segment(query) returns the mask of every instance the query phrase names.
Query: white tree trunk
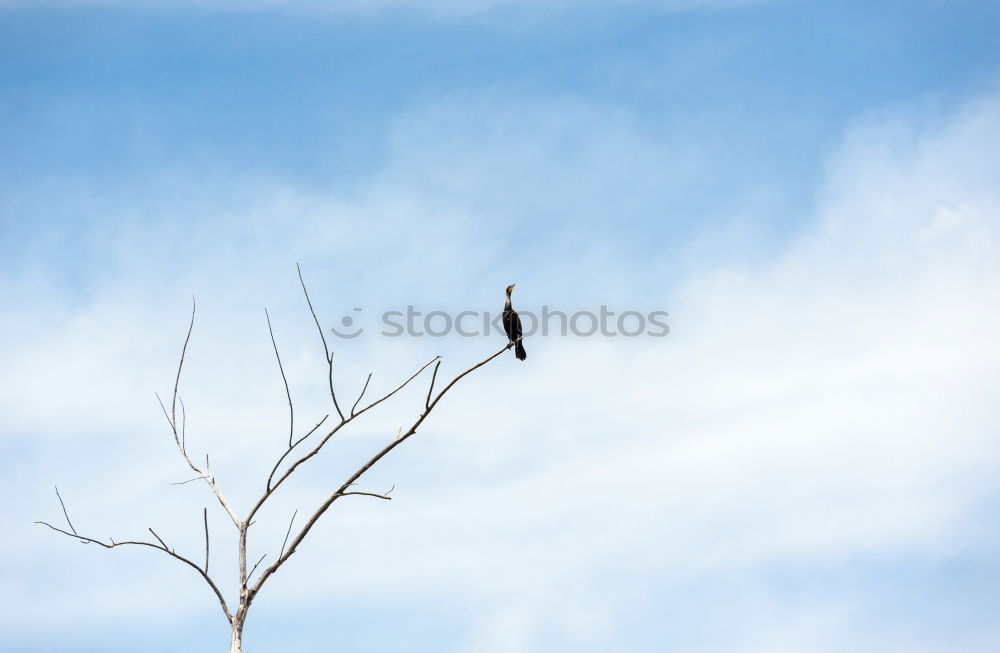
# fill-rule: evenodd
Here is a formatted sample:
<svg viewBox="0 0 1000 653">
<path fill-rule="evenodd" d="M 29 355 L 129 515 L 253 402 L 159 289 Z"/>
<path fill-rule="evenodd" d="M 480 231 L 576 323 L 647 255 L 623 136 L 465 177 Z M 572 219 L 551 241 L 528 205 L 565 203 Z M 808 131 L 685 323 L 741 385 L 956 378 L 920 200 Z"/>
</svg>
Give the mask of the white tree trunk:
<svg viewBox="0 0 1000 653">
<path fill-rule="evenodd" d="M 238 620 L 234 619 L 231 635 L 231 644 L 230 653 L 242 653 L 242 637 L 243 625 L 242 620 Z"/>
<path fill-rule="evenodd" d="M 242 653 L 242 633 L 247 611 L 249 607 L 250 598 L 247 588 L 246 551 L 246 542 L 247 532 L 249 521 L 239 522 L 238 559 L 240 588 L 239 601 L 239 606 L 232 619 L 231 643 L 230 653 Z"/>
</svg>

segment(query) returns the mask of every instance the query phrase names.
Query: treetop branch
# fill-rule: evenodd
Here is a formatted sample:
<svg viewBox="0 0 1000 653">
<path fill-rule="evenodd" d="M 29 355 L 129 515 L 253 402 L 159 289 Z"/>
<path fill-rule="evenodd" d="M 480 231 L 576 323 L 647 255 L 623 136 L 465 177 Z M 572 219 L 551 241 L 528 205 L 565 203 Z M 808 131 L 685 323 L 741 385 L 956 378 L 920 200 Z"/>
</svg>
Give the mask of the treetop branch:
<svg viewBox="0 0 1000 653">
<path fill-rule="evenodd" d="M 287 400 L 289 408 L 289 435 L 288 437 L 289 447 L 291 449 L 294 430 L 294 409 L 289 386 L 283 367 L 267 309 L 265 307 L 265 314 L 269 332 L 273 348 L 286 393 Z"/>
<path fill-rule="evenodd" d="M 365 492 L 349 491 L 350 487 L 364 475 L 367 471 L 392 450 L 415 433 L 419 427 L 444 396 L 459 380 L 493 360 L 509 349 L 513 345 L 509 344 L 462 372 L 446 385 L 428 405 L 406 432 L 396 438 L 373 456 L 347 479 L 341 486 L 324 501 L 311 516 L 293 539 L 287 550 L 264 569 L 251 591 L 251 595 L 255 595 L 265 583 L 295 551 L 318 520 L 338 498 L 352 494 L 361 494 L 389 500 L 388 493 L 381 495 Z M 441 357 L 435 357 L 404 383 L 402 387 L 429 365 Z M 286 478 L 294 468 L 293 466 L 281 479 Z"/>
</svg>

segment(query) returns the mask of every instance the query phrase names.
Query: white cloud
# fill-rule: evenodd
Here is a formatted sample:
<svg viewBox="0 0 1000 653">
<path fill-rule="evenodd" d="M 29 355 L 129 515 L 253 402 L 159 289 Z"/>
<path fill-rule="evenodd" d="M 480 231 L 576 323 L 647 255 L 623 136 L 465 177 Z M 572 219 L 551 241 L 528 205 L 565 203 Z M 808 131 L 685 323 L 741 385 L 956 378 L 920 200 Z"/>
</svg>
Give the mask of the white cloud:
<svg viewBox="0 0 1000 653">
<path fill-rule="evenodd" d="M 973 530 L 996 486 L 1000 449 L 995 439 L 1000 353 L 994 331 L 1000 315 L 1000 195 L 997 191 L 1000 101 L 990 96 L 928 126 L 888 116 L 858 128 L 831 162 L 812 229 L 789 244 L 780 256 L 757 267 L 708 265 L 674 286 L 670 337 L 654 341 L 534 339 L 525 365 L 506 357 L 459 388 L 412 441 L 371 473 L 371 488 L 399 485 L 393 503 L 345 502 L 321 522 L 296 558 L 262 595 L 260 611 L 354 599 L 369 604 L 443 602 L 472 622 L 468 651 L 605 650 L 639 620 L 654 633 L 661 618 L 683 650 L 913 650 L 917 616 L 908 634 L 865 620 L 866 583 L 802 603 L 765 579 L 768 569 L 803 566 L 824 573 L 862 561 L 906 559 L 925 566 L 990 545 Z M 58 516 L 48 479 L 63 482 L 79 529 L 134 534 L 160 522 L 178 548 L 199 549 L 198 514 L 207 497 L 196 486 L 164 487 L 182 475 L 148 392 L 168 388 L 184 321 L 185 290 L 197 287 L 202 307 L 185 384 L 195 446 L 211 449 L 219 477 L 244 506 L 283 434 L 284 403 L 258 306 L 278 304 L 276 328 L 305 425 L 321 410 L 323 372 L 289 261 L 307 251 L 325 318 L 352 293 L 395 293 L 393 278 L 407 290 L 472 293 L 477 283 L 440 270 L 478 269 L 479 278 L 505 274 L 490 236 L 478 240 L 469 219 L 484 175 L 499 188 L 508 178 L 525 184 L 551 164 L 544 120 L 522 136 L 538 142 L 539 160 L 520 171 L 506 166 L 504 143 L 472 143 L 485 168 L 440 195 L 433 173 L 414 179 L 412 161 L 433 161 L 438 172 L 464 155 L 456 138 L 440 161 L 420 148 L 420 137 L 398 143 L 395 161 L 360 199 L 328 198 L 262 185 L 247 203 L 257 217 L 244 241 L 213 245 L 241 219 L 223 218 L 176 241 L 196 243 L 180 277 L 169 279 L 170 261 L 139 221 L 110 245 L 111 257 L 138 278 L 110 280 L 85 307 L 41 300 L 2 314 L 19 339 L 5 345 L 0 405 L 5 442 L 21 460 L 4 479 L 6 493 L 24 487 L 27 500 L 10 512 L 20 534 L 29 518 Z M 67 623 L 98 615 L 111 620 L 133 613 L 146 581 L 163 583 L 179 592 L 149 599 L 175 615 L 216 609 L 194 576 L 177 578 L 171 566 L 74 546 L 34 531 L 3 543 L 5 558 L 21 557 L 30 573 L 88 563 L 88 574 L 46 586 L 30 584 L 23 573 L 6 576 L 4 596 L 29 595 L 33 602 L 6 606 L 10 626 L 53 619 L 31 606 L 51 601 Z M 260 552 L 279 543 L 292 508 L 310 506 L 328 483 L 418 409 L 419 387 L 339 441 L 339 448 L 315 463 L 258 526 Z M 448 346 L 448 374 L 490 344 L 362 340 L 343 348 L 340 378 L 358 384 L 371 365 L 382 388 L 427 354 Z M 604 128 L 590 130 L 596 140 L 565 162 L 599 179 L 602 158 L 612 167 L 630 165 L 624 157 L 605 157 Z M 696 586 L 711 606 L 681 622 L 664 614 Z M 964 634 L 968 650 L 985 649 L 998 632 Z M 656 152 L 640 149 L 634 173 L 661 174 L 643 163 Z M 625 120 L 613 141 L 642 142 Z M 579 268 L 555 260 L 541 276 Z M 220 538 L 218 569 L 232 568 Z M 919 642 L 927 650 L 947 650 L 931 638 Z M 653 636 L 635 647 L 660 651 Z M 429 255 L 442 268 L 423 271 Z M 135 242 L 154 244 L 137 256 Z M 625 270 L 645 268 L 623 258 Z"/>
</svg>

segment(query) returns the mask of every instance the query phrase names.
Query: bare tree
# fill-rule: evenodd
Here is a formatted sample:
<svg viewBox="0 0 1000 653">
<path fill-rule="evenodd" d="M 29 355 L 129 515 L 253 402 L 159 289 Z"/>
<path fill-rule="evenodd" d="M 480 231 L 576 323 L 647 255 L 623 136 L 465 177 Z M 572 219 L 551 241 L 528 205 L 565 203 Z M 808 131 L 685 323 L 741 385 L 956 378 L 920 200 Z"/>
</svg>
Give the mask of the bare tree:
<svg viewBox="0 0 1000 653">
<path fill-rule="evenodd" d="M 291 395 L 269 317 L 265 312 L 274 352 L 285 388 L 289 409 L 289 428 L 287 446 L 272 468 L 261 495 L 256 499 L 246 516 L 241 518 L 228 500 L 211 472 L 207 454 L 204 466 L 194 463 L 186 447 L 186 411 L 178 390 L 188 345 L 193 330 L 196 306 L 193 300 L 190 322 L 181 352 L 169 408 L 157 397 L 175 443 L 184 461 L 197 476 L 182 483 L 204 480 L 238 532 L 238 600 L 231 606 L 218 585 L 209 574 L 210 541 L 207 508 L 203 510 L 205 550 L 204 564 L 200 564 L 174 550 L 151 528 L 147 529 L 155 540 L 106 541 L 80 534 L 73 525 L 57 486 L 56 491 L 69 531 L 41 520 L 37 523 L 87 544 L 95 544 L 108 549 L 124 546 L 139 546 L 159 550 L 195 570 L 212 590 L 231 629 L 231 653 L 241 653 L 243 631 L 249 608 L 265 584 L 295 552 L 317 522 L 336 501 L 346 496 L 364 496 L 390 500 L 390 491 L 379 493 L 352 489 L 365 473 L 400 444 L 412 436 L 449 390 L 467 375 L 498 357 L 517 343 L 510 343 L 456 376 L 434 395 L 434 388 L 441 357 L 435 357 L 385 395 L 359 408 L 372 376 L 368 377 L 357 399 L 346 414 L 338 401 L 333 379 L 333 357 L 299 269 L 299 278 L 306 301 L 321 338 L 327 367 L 327 386 L 337 416 L 334 424 L 322 430 L 330 415 L 323 416 L 305 435 L 295 438 L 295 413 Z M 263 561 L 264 555 L 248 569 L 246 553 L 248 530 L 258 512 L 299 467 L 318 454 L 336 433 L 362 415 L 398 393 L 433 364 L 434 366 L 423 409 L 415 421 L 406 429 L 400 428 L 394 438 L 345 479 L 309 516 L 293 535 L 297 511 L 292 515 L 279 555 L 261 573 L 254 583 L 249 581 Z M 314 438 L 308 450 L 298 448 L 317 432 L 324 433 L 318 441 Z"/>
</svg>

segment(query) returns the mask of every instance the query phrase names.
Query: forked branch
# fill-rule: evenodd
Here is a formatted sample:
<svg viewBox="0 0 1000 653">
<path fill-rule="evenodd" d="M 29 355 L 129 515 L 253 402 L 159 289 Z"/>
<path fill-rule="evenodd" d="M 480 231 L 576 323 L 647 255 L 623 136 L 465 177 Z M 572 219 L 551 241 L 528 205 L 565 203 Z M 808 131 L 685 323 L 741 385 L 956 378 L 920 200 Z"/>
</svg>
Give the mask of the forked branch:
<svg viewBox="0 0 1000 653">
<path fill-rule="evenodd" d="M 207 570 L 207 539 L 206 542 L 206 565 L 203 569 L 189 559 L 177 553 L 168 547 L 160 537 L 150 527 L 150 531 L 159 543 L 143 541 L 126 541 L 116 542 L 112 539 L 106 542 L 79 534 L 71 525 L 72 532 L 56 527 L 46 521 L 36 521 L 35 523 L 45 526 L 57 532 L 78 540 L 83 543 L 92 543 L 108 549 L 129 545 L 147 547 L 159 550 L 196 570 L 209 586 L 219 601 L 227 620 L 232 622 L 233 617 L 223 596 L 217 585 L 209 576 Z M 64 514 L 69 524 L 69 518 L 63 505 Z M 60 504 L 62 500 L 60 496 Z"/>
<path fill-rule="evenodd" d="M 277 460 L 270 473 L 266 485 L 267 492 L 271 490 L 271 486 L 274 475 L 281 463 L 291 452 L 291 451 L 318 429 L 325 422 L 329 415 L 325 415 L 312 429 L 289 446 L 279 459 Z"/>
<path fill-rule="evenodd" d="M 168 415 L 164 405 L 158 394 L 156 396 L 171 429 L 177 448 L 191 469 L 208 484 L 216 496 L 219 502 L 230 517 L 236 527 L 240 528 L 240 522 L 234 510 L 222 493 L 218 485 L 208 469 L 208 460 L 207 455 L 205 469 L 194 464 L 187 452 L 185 438 L 182 439 L 183 431 L 178 431 L 176 416 L 176 408 L 178 400 L 179 383 L 188 345 L 192 334 L 196 310 L 195 301 L 192 297 L 192 311 L 188 330 L 184 342 L 176 375 L 170 414 Z M 186 415 L 182 421 L 186 421 Z"/>
<path fill-rule="evenodd" d="M 318 454 L 326 443 L 343 427 L 366 412 L 399 392 L 429 366 L 441 357 L 437 356 L 425 364 L 409 377 L 395 388 L 389 392 L 348 417 L 343 419 L 328 432 L 324 436 L 310 451 L 294 461 L 276 480 L 272 481 L 275 472 L 283 459 L 290 453 L 290 449 L 285 452 L 276 464 L 269 480 L 264 494 L 260 497 L 251 510 L 246 520 L 248 523 L 260 508 L 280 485 L 302 464 Z"/>
<path fill-rule="evenodd" d="M 272 563 L 264 570 L 250 591 L 251 600 L 263 585 L 293 554 L 315 524 L 338 498 L 355 494 L 390 499 L 389 494 L 379 495 L 374 493 L 349 490 L 371 467 L 404 441 L 416 433 L 419 427 L 448 391 L 462 378 L 493 360 L 517 343 L 510 343 L 498 351 L 462 372 L 449 382 L 433 399 L 425 404 L 425 409 L 410 427 L 373 456 L 347 479 L 339 488 L 326 499 L 310 517 L 291 542 L 287 549 Z M 294 466 L 280 479 L 283 480 L 294 470 Z M 417 374 L 439 358 L 434 359 L 419 370 Z"/>
<path fill-rule="evenodd" d="M 372 373 L 369 373 L 363 388 L 356 401 L 351 409 L 351 417 L 355 417 L 355 411 L 357 407 L 364 395 L 366 391 L 370 381 L 372 377 Z"/>
</svg>

